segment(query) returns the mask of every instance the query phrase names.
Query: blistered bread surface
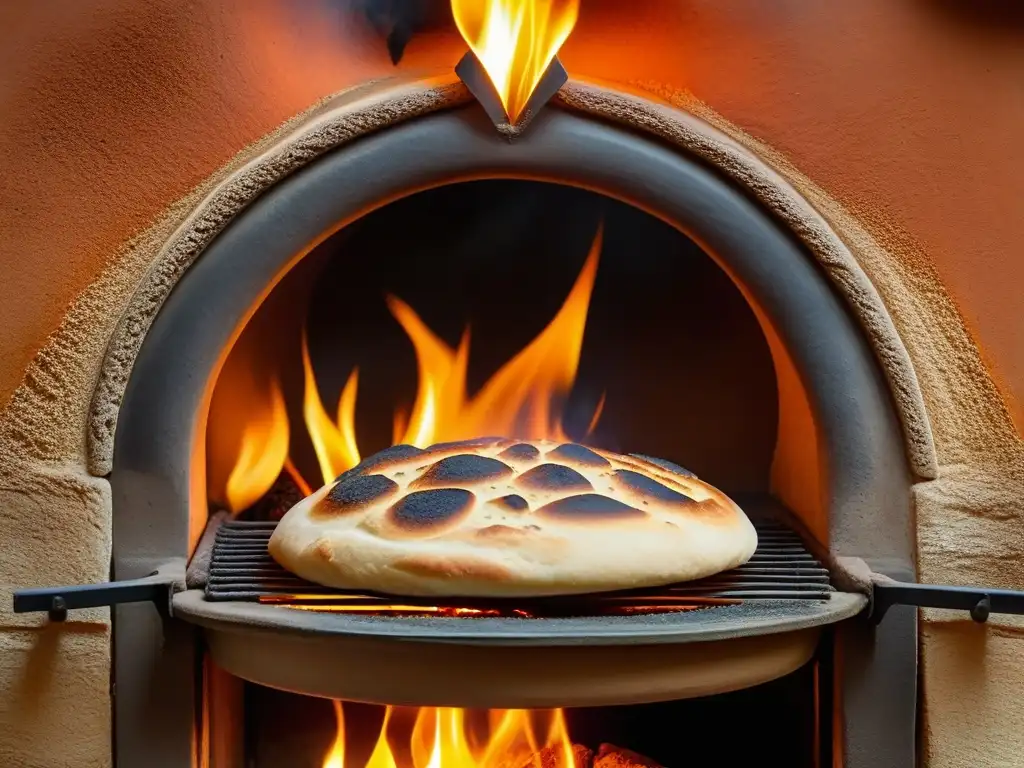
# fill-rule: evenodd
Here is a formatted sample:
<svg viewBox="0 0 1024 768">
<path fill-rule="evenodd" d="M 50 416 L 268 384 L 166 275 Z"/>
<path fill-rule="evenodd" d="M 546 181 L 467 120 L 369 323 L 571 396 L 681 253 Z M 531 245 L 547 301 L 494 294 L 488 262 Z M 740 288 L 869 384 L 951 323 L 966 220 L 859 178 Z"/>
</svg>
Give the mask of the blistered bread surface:
<svg viewBox="0 0 1024 768">
<path fill-rule="evenodd" d="M 282 518 L 269 543 L 270 553 L 283 567 L 312 582 L 335 588 L 414 596 L 514 597 L 564 595 L 658 586 L 701 578 L 744 564 L 757 548 L 756 532 L 744 513 L 724 494 L 675 464 L 647 457 L 621 455 L 576 444 L 500 438 L 483 438 L 422 448 L 397 445 L 371 457 L 295 506 Z"/>
</svg>

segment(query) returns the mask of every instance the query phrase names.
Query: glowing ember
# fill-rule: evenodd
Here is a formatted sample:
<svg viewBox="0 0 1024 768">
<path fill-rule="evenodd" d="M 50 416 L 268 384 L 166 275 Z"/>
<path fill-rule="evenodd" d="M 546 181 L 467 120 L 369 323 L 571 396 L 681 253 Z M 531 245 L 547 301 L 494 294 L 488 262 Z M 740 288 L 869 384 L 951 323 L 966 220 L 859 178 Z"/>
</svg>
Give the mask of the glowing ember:
<svg viewBox="0 0 1024 768">
<path fill-rule="evenodd" d="M 589 598 L 544 598 L 532 601 L 498 601 L 467 603 L 463 602 L 432 605 L 424 601 L 409 598 L 395 603 L 386 598 L 355 593 L 293 594 L 286 593 L 263 595 L 258 599 L 261 603 L 305 611 L 399 617 L 418 617 L 437 616 L 453 618 L 548 618 L 605 615 L 642 615 L 694 611 L 719 606 L 740 604 L 738 599 L 673 594 L 671 588 L 648 594 L 598 595 Z"/>
<path fill-rule="evenodd" d="M 452 0 L 452 11 L 460 33 L 480 62 L 498 93 L 511 123 L 516 122 L 547 68 L 574 28 L 578 16 L 579 0 Z"/>
<path fill-rule="evenodd" d="M 405 758 L 400 764 L 390 744 L 396 739 L 391 726 L 395 709 L 388 706 L 375 747 L 364 768 L 495 768 L 532 765 L 538 753 L 544 749 L 555 755 L 559 768 L 574 766 L 573 750 L 562 711 L 493 710 L 487 713 L 486 733 L 482 739 L 476 729 L 470 728 L 466 712 L 461 709 L 424 707 L 417 710 L 407 750 L 399 751 Z M 334 702 L 338 725 L 335 740 L 323 763 L 323 768 L 356 768 L 346 762 L 345 730 L 342 704 Z"/>
</svg>

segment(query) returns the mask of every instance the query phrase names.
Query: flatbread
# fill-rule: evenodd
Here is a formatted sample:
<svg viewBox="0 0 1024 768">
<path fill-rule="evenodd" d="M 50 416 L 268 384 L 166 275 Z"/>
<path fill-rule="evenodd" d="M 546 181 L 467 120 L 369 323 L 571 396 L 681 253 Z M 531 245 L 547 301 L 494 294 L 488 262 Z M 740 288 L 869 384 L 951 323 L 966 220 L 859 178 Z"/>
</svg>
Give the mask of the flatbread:
<svg viewBox="0 0 1024 768">
<path fill-rule="evenodd" d="M 723 493 L 670 462 L 634 455 L 626 456 L 570 443 L 484 438 L 420 449 L 402 444 L 376 454 L 288 510 L 269 541 L 269 552 L 284 568 L 312 582 L 331 587 L 412 596 L 516 597 L 564 595 L 658 586 L 705 577 L 744 564 L 757 548 L 757 533 L 745 514 Z"/>
</svg>

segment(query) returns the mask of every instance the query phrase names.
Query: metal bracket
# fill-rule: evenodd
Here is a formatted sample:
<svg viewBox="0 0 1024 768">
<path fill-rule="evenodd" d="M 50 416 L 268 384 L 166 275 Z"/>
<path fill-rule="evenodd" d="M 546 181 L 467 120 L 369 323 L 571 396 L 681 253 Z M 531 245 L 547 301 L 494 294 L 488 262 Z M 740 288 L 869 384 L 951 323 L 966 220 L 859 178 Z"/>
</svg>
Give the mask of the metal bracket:
<svg viewBox="0 0 1024 768">
<path fill-rule="evenodd" d="M 888 581 L 874 584 L 872 606 L 870 618 L 875 624 L 881 622 L 889 608 L 895 605 L 904 605 L 969 611 L 971 618 L 978 623 L 986 623 L 991 613 L 1024 615 L 1024 591 L 970 587 L 961 587 Z"/>
<path fill-rule="evenodd" d="M 455 73 L 465 85 L 471 94 L 480 104 L 500 134 L 510 140 L 519 136 L 543 106 L 548 103 L 568 80 L 568 74 L 557 57 L 551 61 L 515 123 L 510 123 L 498 92 L 479 60 L 473 52 L 469 50 L 455 67 Z"/>
<path fill-rule="evenodd" d="M 170 616 L 171 599 L 178 585 L 183 584 L 183 566 L 176 562 L 163 566 L 145 578 L 96 584 L 28 589 L 13 592 L 13 613 L 47 612 L 51 622 L 62 622 L 67 619 L 69 610 L 96 607 L 108 607 L 123 603 L 142 602 L 152 602 L 162 616 Z"/>
</svg>

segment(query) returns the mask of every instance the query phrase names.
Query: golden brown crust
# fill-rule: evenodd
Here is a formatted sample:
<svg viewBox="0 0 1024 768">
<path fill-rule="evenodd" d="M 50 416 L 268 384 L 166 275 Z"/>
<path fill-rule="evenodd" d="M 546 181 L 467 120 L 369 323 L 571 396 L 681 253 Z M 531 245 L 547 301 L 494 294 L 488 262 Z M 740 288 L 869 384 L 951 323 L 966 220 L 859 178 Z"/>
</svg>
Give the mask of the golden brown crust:
<svg viewBox="0 0 1024 768">
<path fill-rule="evenodd" d="M 414 575 L 446 580 L 469 580 L 491 582 L 506 582 L 514 579 L 514 574 L 508 569 L 480 558 L 464 557 L 448 557 L 421 555 L 416 555 L 397 559 L 392 566 L 396 569 Z"/>
<path fill-rule="evenodd" d="M 284 566 L 306 578 L 329 586 L 411 595 L 534 596 L 610 590 L 659 585 L 703 577 L 745 562 L 756 548 L 756 533 L 740 509 L 723 494 L 678 466 L 645 457 L 625 456 L 569 443 L 485 438 L 428 447 L 396 446 L 371 457 L 289 511 L 273 534 L 270 551 Z"/>
</svg>

